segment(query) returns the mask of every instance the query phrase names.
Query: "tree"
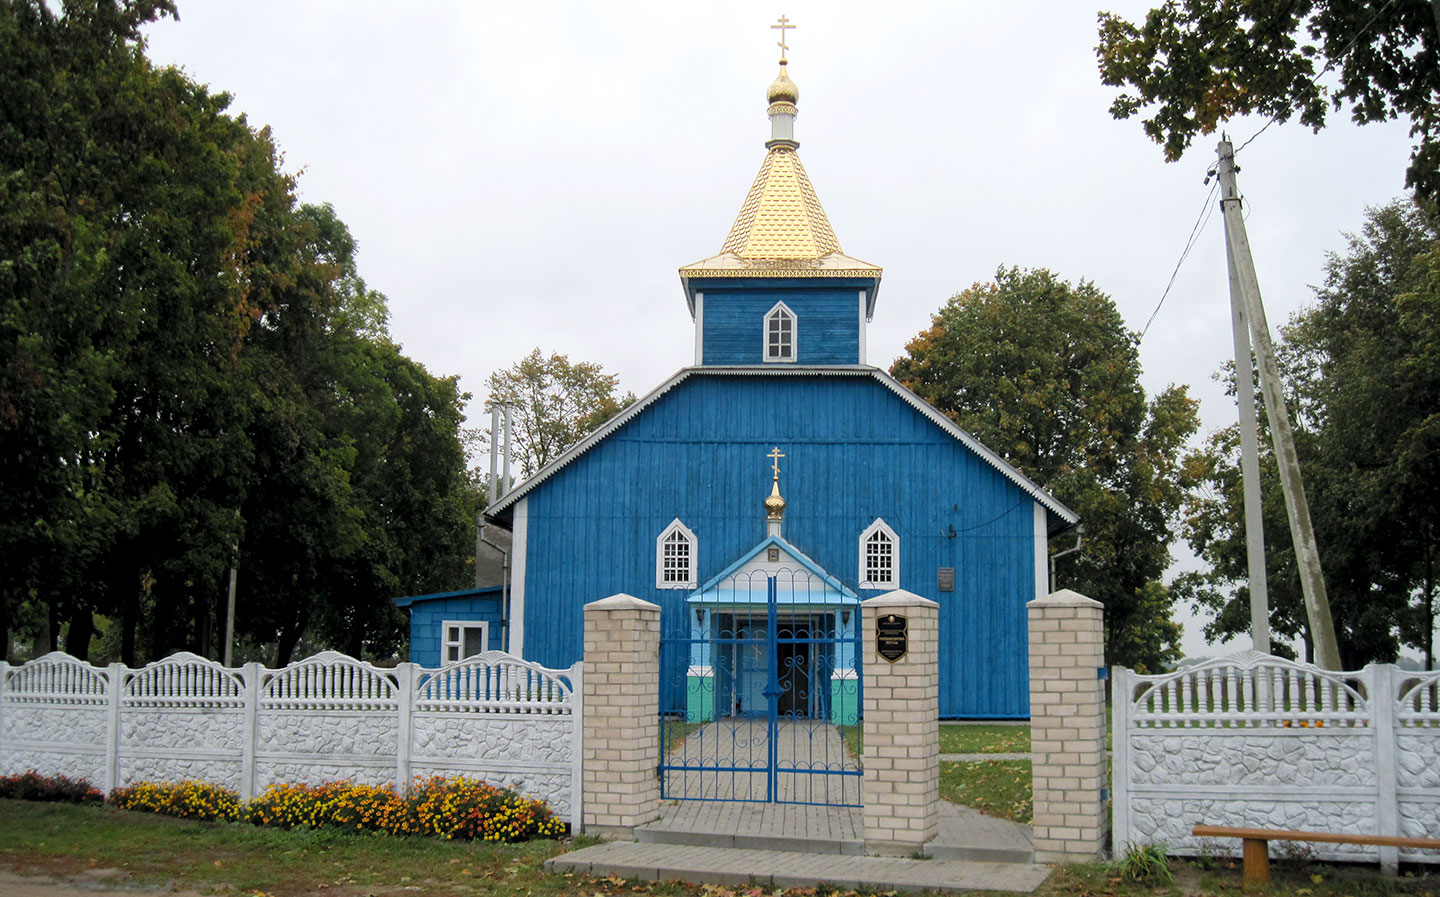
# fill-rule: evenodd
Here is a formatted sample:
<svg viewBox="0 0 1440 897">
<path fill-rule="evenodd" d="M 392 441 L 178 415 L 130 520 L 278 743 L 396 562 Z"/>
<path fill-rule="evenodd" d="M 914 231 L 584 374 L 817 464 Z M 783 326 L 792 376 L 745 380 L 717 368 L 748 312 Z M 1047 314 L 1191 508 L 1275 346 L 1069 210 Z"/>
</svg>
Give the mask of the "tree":
<svg viewBox="0 0 1440 897">
<path fill-rule="evenodd" d="M 1316 289 L 1316 305 L 1300 311 L 1282 332 L 1281 364 L 1299 427 L 1297 443 L 1314 506 L 1317 536 L 1345 668 L 1393 659 L 1402 642 L 1420 648 L 1433 665 L 1435 618 L 1435 564 L 1440 466 L 1440 266 L 1440 221 L 1412 203 L 1399 202 L 1369 211 L 1360 235 L 1351 236 L 1347 253 L 1327 258 L 1325 282 Z M 1189 502 L 1185 534 L 1198 554 L 1211 563 L 1211 571 L 1189 577 L 1185 588 L 1216 615 L 1206 630 L 1220 636 L 1248 630 L 1239 606 L 1246 602 L 1243 533 L 1238 517 L 1239 491 L 1233 430 L 1220 433 L 1189 459 L 1199 489 Z M 1309 642 L 1289 545 L 1267 545 L 1272 628 Z M 1269 456 L 1262 458 L 1267 532 L 1285 531 Z"/>
<path fill-rule="evenodd" d="M 284 660 L 311 626 L 322 645 L 392 655 L 404 630 L 388 597 L 461 585 L 469 548 L 468 493 L 458 435 L 464 400 L 453 378 L 434 377 L 402 354 L 385 332 L 385 300 L 358 276 L 355 240 L 329 206 L 299 206 L 270 133 L 226 112 L 229 99 L 145 59 L 140 25 L 175 9 L 163 0 L 68 0 L 59 12 L 41 0 L 0 0 L 0 277 L 0 558 L 0 646 L 9 649 L 11 632 L 25 630 L 43 651 L 60 645 L 84 658 L 99 615 L 114 623 L 119 657 L 130 664 L 181 648 L 217 655 L 225 573 L 239 549 L 243 574 L 237 626 Z"/>
<path fill-rule="evenodd" d="M 1428 0 L 1398 0 L 1384 4 L 1334 0 L 1166 0 L 1137 24 L 1110 13 L 1100 13 L 1097 53 L 1103 83 L 1128 89 L 1117 97 L 1109 110 L 1116 119 L 1127 119 L 1145 111 L 1144 132 L 1163 147 L 1168 161 L 1178 160 L 1197 134 L 1209 134 L 1232 116 L 1259 113 L 1283 122 L 1294 116 L 1317 131 L 1326 125 L 1328 111 L 1348 110 L 1353 121 L 1362 124 L 1408 116 L 1415 143 L 1406 182 L 1422 197 L 1434 197 L 1440 189 L 1440 9 Z M 1317 75 L 1334 68 L 1333 87 Z"/>
<path fill-rule="evenodd" d="M 891 373 L 1077 512 L 1085 523 L 1085 550 L 1057 562 L 1060 581 L 1106 604 L 1107 650 L 1111 661 L 1153 671 L 1179 658 L 1180 626 L 1170 619 L 1172 598 L 1160 579 L 1168 563 L 1169 525 L 1184 497 L 1178 468 L 1184 443 L 1198 428 L 1197 408 L 1183 387 L 1171 387 L 1148 401 L 1139 383 L 1138 337 L 1127 330 L 1112 300 L 1085 280 L 1074 286 L 1047 271 L 1000 268 L 993 283 L 978 283 L 949 299 L 932 319 L 932 326 L 910 342 Z"/>
<path fill-rule="evenodd" d="M 523 476 L 530 476 L 636 400 L 632 392 L 617 397 L 618 375 L 604 374 L 601 364 L 589 362 L 571 363 L 566 355 L 555 353 L 546 358 L 537 347 L 527 356 L 508 368 L 494 372 L 487 382 L 490 404 L 505 404 L 511 407 L 514 427 L 513 448 Z"/>
</svg>

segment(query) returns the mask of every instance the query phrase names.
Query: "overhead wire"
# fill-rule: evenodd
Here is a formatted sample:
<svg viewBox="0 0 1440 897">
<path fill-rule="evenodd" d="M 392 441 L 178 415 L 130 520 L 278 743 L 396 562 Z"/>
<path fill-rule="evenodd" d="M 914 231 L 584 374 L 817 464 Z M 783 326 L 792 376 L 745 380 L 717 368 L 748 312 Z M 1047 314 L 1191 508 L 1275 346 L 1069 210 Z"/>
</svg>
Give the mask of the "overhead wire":
<svg viewBox="0 0 1440 897">
<path fill-rule="evenodd" d="M 1211 186 L 1184 247 L 1175 265 L 1166 287 L 1140 334 L 1141 343 L 1163 306 L 1177 279 L 1179 271 L 1197 243 L 1199 235 L 1214 209 L 1212 201 L 1219 189 L 1219 181 L 1214 181 Z"/>
<path fill-rule="evenodd" d="M 1180 269 L 1195 245 L 1199 234 L 1215 208 L 1211 201 L 1218 190 L 1219 183 L 1214 181 L 1206 197 L 1205 202 L 1162 295 L 1140 334 L 1140 342 L 1144 339 L 1174 285 Z M 1387 0 L 1356 33 L 1340 52 L 1334 55 L 1324 68 L 1310 79 L 1311 86 L 1316 85 L 1321 78 L 1333 69 L 1339 59 L 1343 58 L 1366 33 L 1377 20 L 1395 4 L 1396 0 Z M 1233 151 L 1232 159 L 1280 119 L 1278 112 Z"/>
<path fill-rule="evenodd" d="M 1356 33 L 1340 52 L 1334 55 L 1324 68 L 1310 79 L 1311 86 L 1316 86 L 1320 78 L 1333 69 L 1337 61 L 1345 56 L 1365 34 L 1376 21 L 1395 4 L 1396 0 L 1387 0 Z M 1236 155 L 1280 119 L 1278 112 L 1270 118 L 1262 127 L 1242 143 L 1232 153 Z"/>
</svg>

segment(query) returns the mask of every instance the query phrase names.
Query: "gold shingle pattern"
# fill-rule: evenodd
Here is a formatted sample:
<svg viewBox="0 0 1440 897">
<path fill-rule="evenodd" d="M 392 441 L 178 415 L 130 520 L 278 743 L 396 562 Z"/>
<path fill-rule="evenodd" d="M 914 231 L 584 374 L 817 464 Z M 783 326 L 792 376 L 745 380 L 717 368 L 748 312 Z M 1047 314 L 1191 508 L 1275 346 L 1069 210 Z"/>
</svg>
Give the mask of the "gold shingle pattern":
<svg viewBox="0 0 1440 897">
<path fill-rule="evenodd" d="M 721 253 L 732 252 L 744 259 L 816 259 L 841 250 L 824 210 L 796 152 L 790 147 L 775 147 L 769 151 L 722 248 Z"/>
</svg>

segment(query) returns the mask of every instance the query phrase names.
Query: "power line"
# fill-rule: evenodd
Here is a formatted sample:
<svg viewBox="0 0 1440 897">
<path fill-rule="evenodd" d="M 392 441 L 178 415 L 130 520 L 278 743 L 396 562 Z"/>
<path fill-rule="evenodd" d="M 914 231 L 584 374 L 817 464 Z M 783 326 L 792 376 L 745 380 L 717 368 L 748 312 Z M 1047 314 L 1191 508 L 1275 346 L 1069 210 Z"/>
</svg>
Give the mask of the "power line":
<svg viewBox="0 0 1440 897">
<path fill-rule="evenodd" d="M 1218 181 L 1214 181 L 1206 196 L 1202 208 L 1195 221 L 1185 246 L 1178 259 L 1163 293 L 1141 332 L 1140 341 L 1144 339 L 1175 283 L 1181 268 L 1196 244 L 1204 225 L 1213 212 L 1214 206 L 1212 202 L 1219 188 Z"/>
<path fill-rule="evenodd" d="M 1397 1 L 1389 0 L 1376 11 L 1366 23 L 1352 38 L 1342 50 L 1332 58 L 1322 70 L 1310 79 L 1311 86 L 1316 86 L 1320 78 L 1326 74 L 1335 66 L 1337 61 L 1346 55 L 1377 20 Z M 1233 151 L 1232 156 L 1236 155 L 1258 137 L 1273 124 L 1280 120 L 1280 113 L 1276 113 L 1257 132 L 1243 142 Z"/>
</svg>

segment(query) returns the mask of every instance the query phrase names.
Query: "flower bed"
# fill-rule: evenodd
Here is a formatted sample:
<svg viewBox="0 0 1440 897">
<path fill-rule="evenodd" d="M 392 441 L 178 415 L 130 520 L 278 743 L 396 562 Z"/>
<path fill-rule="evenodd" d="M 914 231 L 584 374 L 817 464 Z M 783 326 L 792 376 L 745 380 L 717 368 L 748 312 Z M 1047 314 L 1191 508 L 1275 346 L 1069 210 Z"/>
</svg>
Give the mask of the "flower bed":
<svg viewBox="0 0 1440 897">
<path fill-rule="evenodd" d="M 203 820 L 245 821 L 257 825 L 285 828 L 333 827 L 347 830 L 514 843 L 531 839 L 563 837 L 566 827 L 543 801 L 527 798 L 516 792 L 471 779 L 437 777 L 417 781 L 404 797 L 387 788 L 342 781 L 313 785 L 275 785 L 243 805 L 234 792 L 202 782 L 140 783 L 113 791 L 109 802 L 121 808 Z"/>
</svg>

